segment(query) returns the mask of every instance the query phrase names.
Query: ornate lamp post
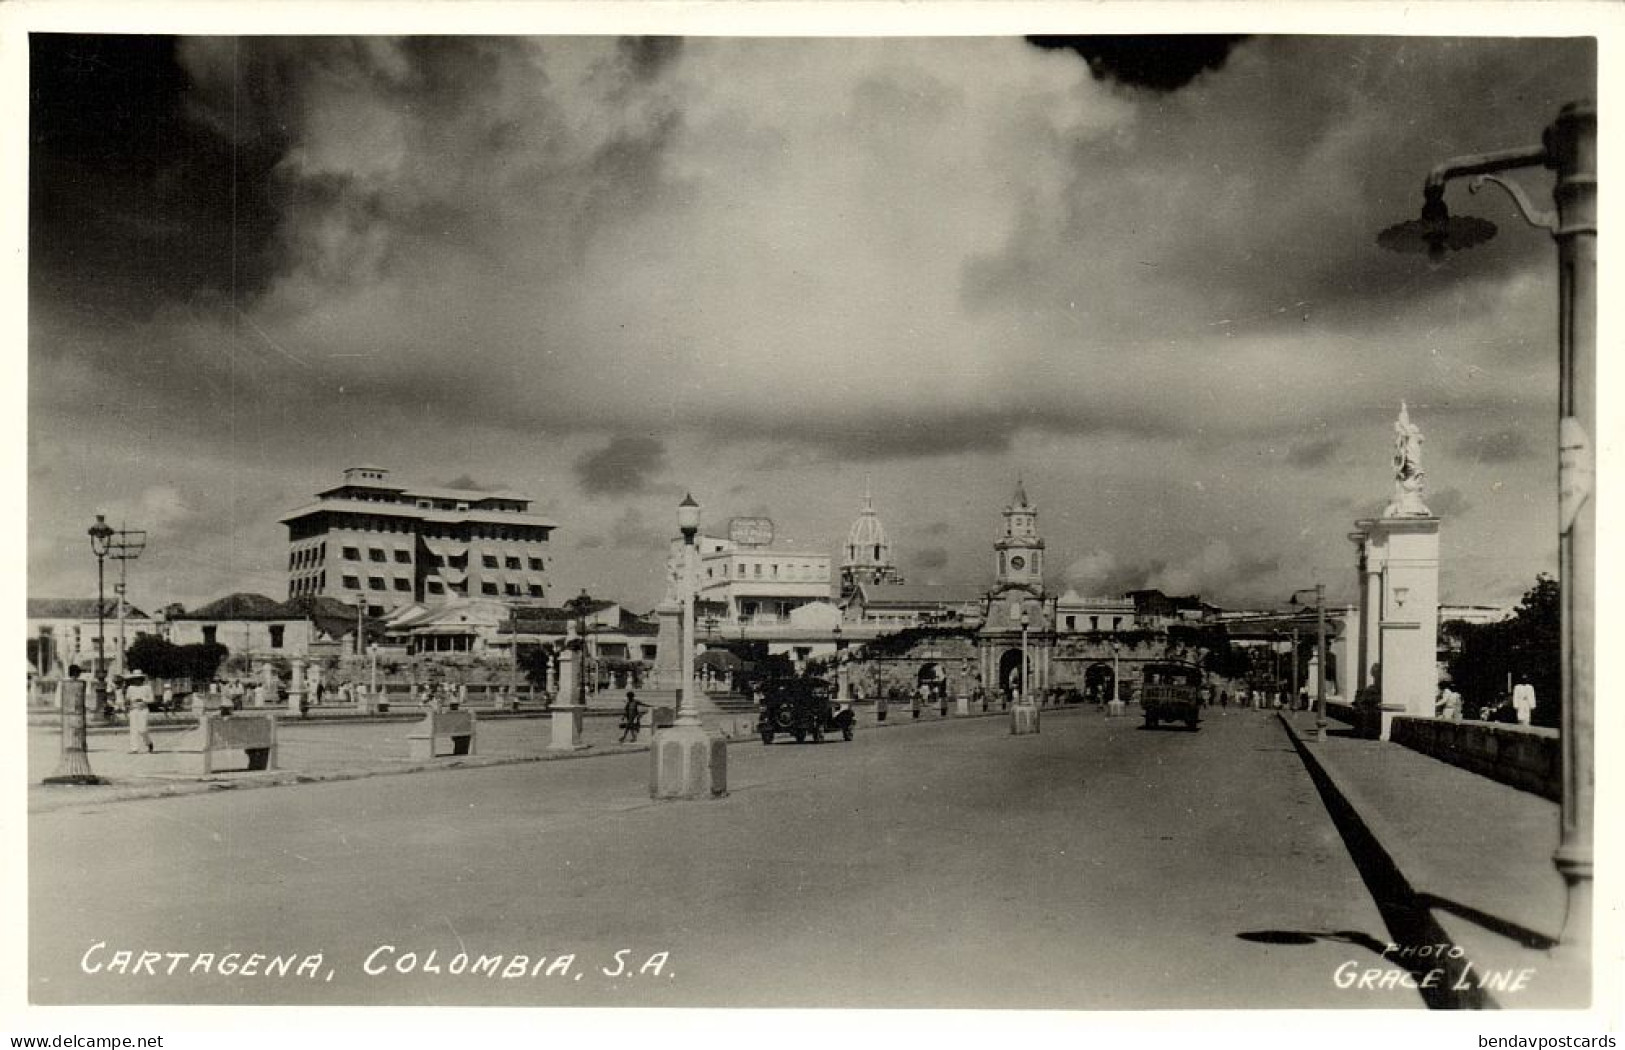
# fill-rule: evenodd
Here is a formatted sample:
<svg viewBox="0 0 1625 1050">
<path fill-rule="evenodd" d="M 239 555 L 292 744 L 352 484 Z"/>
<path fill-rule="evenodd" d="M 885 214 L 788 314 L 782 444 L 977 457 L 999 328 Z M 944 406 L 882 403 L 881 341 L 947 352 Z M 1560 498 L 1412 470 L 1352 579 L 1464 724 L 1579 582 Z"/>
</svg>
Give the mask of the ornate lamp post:
<svg viewBox="0 0 1625 1050">
<path fill-rule="evenodd" d="M 1018 703 L 1031 703 L 1029 691 L 1029 672 L 1028 635 L 1030 624 L 1030 618 L 1025 606 L 1022 611 L 1020 620 L 1021 632 L 1021 653 L 1022 657 L 1021 666 L 1020 691 L 1018 695 Z"/>
<path fill-rule="evenodd" d="M 1314 739 L 1315 743 L 1324 743 L 1326 739 L 1327 725 L 1325 684 L 1327 663 L 1327 651 L 1324 584 L 1319 582 L 1312 588 L 1299 589 L 1291 595 L 1290 604 L 1298 606 L 1300 594 L 1314 593 L 1317 618 L 1317 653 L 1318 669 L 1316 677 L 1316 714 Z M 1296 646 L 1294 645 L 1293 659 L 1294 673 L 1296 677 Z"/>
<path fill-rule="evenodd" d="M 845 701 L 848 695 L 847 680 L 842 639 L 842 628 L 838 622 L 833 628 L 835 651 L 834 655 L 836 667 L 837 687 L 837 700 Z"/>
<path fill-rule="evenodd" d="M 95 666 L 92 677 L 95 694 L 94 700 L 98 713 L 106 720 L 108 713 L 106 694 L 105 621 L 104 561 L 110 550 L 115 532 L 105 521 L 105 515 L 97 514 L 95 522 L 88 531 L 90 545 L 97 562 L 97 629 Z"/>
<path fill-rule="evenodd" d="M 683 546 L 680 573 L 681 631 L 677 713 L 674 726 L 656 731 L 652 747 L 651 796 L 658 799 L 694 799 L 726 795 L 726 741 L 720 736 L 713 737 L 702 725 L 695 694 L 695 622 L 697 579 L 697 539 L 700 523 L 700 505 L 688 494 L 676 509 Z"/>
<path fill-rule="evenodd" d="M 1592 904 L 1594 769 L 1594 680 L 1595 516 L 1592 440 L 1596 421 L 1596 363 L 1597 113 L 1593 100 L 1568 103 L 1542 135 L 1541 145 L 1455 158 L 1437 165 L 1425 179 L 1422 218 L 1391 227 L 1378 236 L 1379 245 L 1400 252 L 1426 252 L 1431 262 L 1492 237 L 1496 228 L 1486 220 L 1449 216 L 1443 197 L 1448 181 L 1471 176 L 1470 192 L 1492 183 L 1507 191 L 1527 223 L 1551 231 L 1559 253 L 1559 454 L 1558 487 L 1560 577 L 1562 589 L 1561 630 L 1561 699 L 1563 774 L 1560 839 L 1553 861 L 1565 880 L 1569 897 L 1562 942 L 1582 946 L 1589 944 Z M 1521 188 L 1497 173 L 1539 166 L 1555 172 L 1555 213 L 1537 209 Z"/>
<path fill-rule="evenodd" d="M 75 674 L 62 683 L 62 731 L 59 763 L 55 771 L 42 782 L 48 784 L 93 785 L 105 782 L 93 773 L 88 760 L 86 722 L 86 684 Z M 97 595 L 98 629 L 96 644 L 96 667 L 93 677 L 97 691 L 96 703 L 102 704 L 104 632 L 104 562 L 114 530 L 106 524 L 104 515 L 97 514 L 95 522 L 88 531 L 92 552 L 97 560 L 98 591 Z"/>
</svg>

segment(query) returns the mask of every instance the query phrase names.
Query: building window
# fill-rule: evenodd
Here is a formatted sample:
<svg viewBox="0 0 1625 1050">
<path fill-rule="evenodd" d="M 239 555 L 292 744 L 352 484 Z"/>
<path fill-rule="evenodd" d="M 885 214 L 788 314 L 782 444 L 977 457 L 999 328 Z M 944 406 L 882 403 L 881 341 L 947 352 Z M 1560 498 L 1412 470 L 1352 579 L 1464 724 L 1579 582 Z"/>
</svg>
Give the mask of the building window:
<svg viewBox="0 0 1625 1050">
<path fill-rule="evenodd" d="M 210 645 L 217 644 L 217 635 L 218 627 L 211 625 L 202 627 L 203 644 Z"/>
<path fill-rule="evenodd" d="M 382 577 L 372 576 L 368 578 L 368 587 L 372 590 L 386 590 L 385 580 Z"/>
<path fill-rule="evenodd" d="M 1065 616 L 1065 626 L 1068 631 L 1072 631 L 1076 629 L 1075 624 L 1075 617 L 1071 615 Z"/>
<path fill-rule="evenodd" d="M 351 561 L 360 561 L 361 557 L 358 547 L 345 546 L 342 550 L 343 559 Z"/>
<path fill-rule="evenodd" d="M 509 570 L 521 570 L 521 558 L 510 556 L 505 559 L 505 568 Z"/>
<path fill-rule="evenodd" d="M 529 569 L 534 572 L 539 572 L 544 570 L 544 563 L 542 558 L 532 557 L 529 560 Z"/>
<path fill-rule="evenodd" d="M 491 569 L 495 569 L 499 567 L 498 560 L 495 555 L 486 554 L 482 556 L 482 564 L 484 568 Z"/>
<path fill-rule="evenodd" d="M 396 550 L 394 553 L 394 559 L 396 563 L 405 564 L 410 564 L 412 560 L 410 552 L 403 550 Z"/>
<path fill-rule="evenodd" d="M 384 563 L 387 559 L 386 551 L 374 548 L 369 548 L 369 555 L 370 561 L 377 563 Z"/>
<path fill-rule="evenodd" d="M 284 644 L 285 625 L 275 624 L 268 627 L 270 643 L 270 648 L 275 649 L 282 649 Z"/>
<path fill-rule="evenodd" d="M 1090 631 L 1099 631 L 1099 616 L 1090 616 Z"/>
<path fill-rule="evenodd" d="M 544 594 L 543 586 L 538 584 L 529 584 L 529 597 L 542 598 Z"/>
<path fill-rule="evenodd" d="M 497 584 L 493 581 L 484 581 L 481 586 L 483 594 L 494 596 L 499 594 Z"/>
<path fill-rule="evenodd" d="M 393 580 L 394 590 L 402 592 L 410 592 L 412 588 L 409 580 L 401 578 L 397 578 Z"/>
<path fill-rule="evenodd" d="M 344 590 L 358 590 L 360 587 L 359 577 L 354 575 L 344 575 L 342 578 Z"/>
<path fill-rule="evenodd" d="M 522 592 L 519 583 L 506 583 L 505 590 L 506 595 L 514 597 L 520 596 Z"/>
<path fill-rule="evenodd" d="M 428 580 L 426 584 L 427 593 L 435 595 L 442 595 L 444 592 L 444 586 L 442 582 L 438 580 Z"/>
</svg>

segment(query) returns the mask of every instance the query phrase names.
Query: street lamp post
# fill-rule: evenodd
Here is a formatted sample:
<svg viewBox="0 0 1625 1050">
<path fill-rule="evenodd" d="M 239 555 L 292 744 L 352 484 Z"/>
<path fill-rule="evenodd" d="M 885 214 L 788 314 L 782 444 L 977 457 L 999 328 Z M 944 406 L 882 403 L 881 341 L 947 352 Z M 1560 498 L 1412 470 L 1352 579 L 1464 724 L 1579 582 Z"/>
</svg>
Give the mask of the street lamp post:
<svg viewBox="0 0 1625 1050">
<path fill-rule="evenodd" d="M 1315 743 L 1325 743 L 1327 726 L 1325 681 L 1327 661 L 1324 583 L 1317 583 L 1314 587 L 1301 589 L 1292 595 L 1290 603 L 1296 606 L 1300 594 L 1314 593 L 1317 622 L 1317 650 L 1318 672 L 1316 678 L 1316 713 L 1314 739 Z M 1294 667 L 1296 667 L 1296 656 L 1294 652 Z"/>
<path fill-rule="evenodd" d="M 1030 624 L 1030 618 L 1024 607 L 1020 620 L 1021 630 L 1021 674 L 1019 698 L 1018 702 L 1029 703 L 1029 676 L 1028 635 Z"/>
<path fill-rule="evenodd" d="M 105 614 L 104 566 L 115 532 L 105 521 L 105 515 L 98 514 L 95 522 L 88 531 L 91 548 L 97 563 L 97 627 L 95 667 L 93 673 L 94 703 L 100 717 L 110 721 L 106 695 Z"/>
<path fill-rule="evenodd" d="M 678 506 L 678 524 L 682 539 L 680 604 L 681 608 L 678 708 L 674 726 L 656 731 L 652 745 L 651 796 L 658 799 L 694 799 L 726 795 L 726 740 L 708 733 L 701 722 L 695 690 L 695 621 L 697 589 L 697 538 L 700 522 L 700 507 L 690 494 Z"/>
<path fill-rule="evenodd" d="M 1596 431 L 1596 363 L 1597 115 L 1594 101 L 1586 100 L 1565 105 L 1537 146 L 1455 158 L 1437 165 L 1425 178 L 1422 218 L 1393 226 L 1379 234 L 1378 243 L 1389 250 L 1425 253 L 1437 263 L 1449 251 L 1471 246 L 1493 237 L 1495 226 L 1485 220 L 1449 215 L 1443 199 L 1448 181 L 1471 176 L 1470 192 L 1494 183 L 1507 192 L 1528 224 L 1551 231 L 1559 253 L 1559 416 L 1558 501 L 1561 596 L 1561 740 L 1563 772 L 1559 845 L 1553 859 L 1569 891 L 1562 943 L 1582 946 L 1589 945 L 1592 907 L 1594 771 L 1594 681 L 1595 523 L 1593 436 Z M 1499 172 L 1539 166 L 1555 172 L 1554 213 L 1537 209 L 1519 186 L 1500 177 Z"/>
<path fill-rule="evenodd" d="M 838 622 L 833 628 L 835 651 L 834 655 L 836 667 L 837 687 L 837 699 L 844 702 L 848 696 L 848 691 L 845 662 L 843 657 L 842 628 Z"/>
<path fill-rule="evenodd" d="M 93 785 L 105 782 L 93 773 L 88 760 L 86 724 L 86 685 L 74 674 L 62 683 L 62 724 L 60 757 L 56 770 L 42 782 L 48 784 Z M 97 671 L 93 677 L 97 683 L 99 704 L 104 644 L 103 633 L 103 568 L 113 530 L 106 524 L 104 515 L 97 514 L 95 522 L 88 531 L 92 552 L 97 559 L 98 597 Z"/>
</svg>

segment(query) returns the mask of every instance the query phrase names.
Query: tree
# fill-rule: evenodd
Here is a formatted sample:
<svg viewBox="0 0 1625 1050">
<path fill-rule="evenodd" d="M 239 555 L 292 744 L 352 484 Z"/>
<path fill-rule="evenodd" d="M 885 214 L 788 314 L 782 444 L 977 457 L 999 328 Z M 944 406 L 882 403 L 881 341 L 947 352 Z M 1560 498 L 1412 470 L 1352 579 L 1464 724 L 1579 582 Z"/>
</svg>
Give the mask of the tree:
<svg viewBox="0 0 1625 1050">
<path fill-rule="evenodd" d="M 167 679 L 180 677 L 182 673 L 181 647 L 155 635 L 141 634 L 126 649 L 126 662 L 129 667 L 156 679 Z"/>
<path fill-rule="evenodd" d="M 546 645 L 534 645 L 520 644 L 517 651 L 516 661 L 520 671 L 534 688 L 546 691 L 548 682 L 548 665 L 553 647 Z"/>
<path fill-rule="evenodd" d="M 1476 715 L 1482 707 L 1498 705 L 1509 693 L 1508 684 L 1526 676 L 1536 690 L 1537 704 L 1533 717 L 1534 725 L 1559 727 L 1561 676 L 1560 583 L 1542 573 L 1509 619 L 1489 624 L 1449 623 L 1440 632 L 1460 645 L 1446 661 L 1453 686 L 1462 694 L 1467 715 Z"/>
</svg>

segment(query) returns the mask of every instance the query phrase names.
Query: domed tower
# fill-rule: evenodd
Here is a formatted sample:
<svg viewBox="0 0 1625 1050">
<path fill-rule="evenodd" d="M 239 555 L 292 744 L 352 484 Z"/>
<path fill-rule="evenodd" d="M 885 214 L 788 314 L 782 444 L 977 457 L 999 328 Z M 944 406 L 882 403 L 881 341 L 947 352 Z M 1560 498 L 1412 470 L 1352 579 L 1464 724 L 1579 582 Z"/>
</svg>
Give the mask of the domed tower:
<svg viewBox="0 0 1625 1050">
<path fill-rule="evenodd" d="M 1003 533 L 995 546 L 997 561 L 995 592 L 1016 588 L 1028 590 L 1036 597 L 1043 594 L 1043 555 L 1045 544 L 1037 529 L 1037 509 L 1028 498 L 1022 481 L 1018 476 L 1018 483 L 1011 504 L 1005 508 Z"/>
<path fill-rule="evenodd" d="M 873 508 L 869 480 L 866 476 L 863 510 L 850 528 L 843 551 L 841 567 L 841 594 L 843 598 L 851 594 L 860 582 L 877 583 L 900 583 L 904 580 L 893 563 L 891 550 L 884 527 Z"/>
</svg>

